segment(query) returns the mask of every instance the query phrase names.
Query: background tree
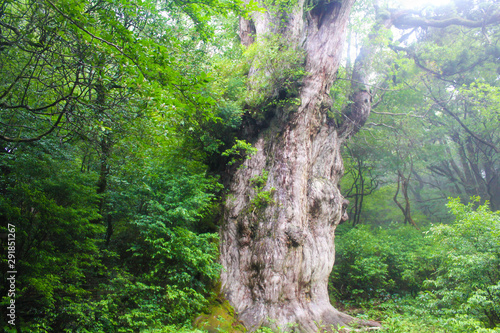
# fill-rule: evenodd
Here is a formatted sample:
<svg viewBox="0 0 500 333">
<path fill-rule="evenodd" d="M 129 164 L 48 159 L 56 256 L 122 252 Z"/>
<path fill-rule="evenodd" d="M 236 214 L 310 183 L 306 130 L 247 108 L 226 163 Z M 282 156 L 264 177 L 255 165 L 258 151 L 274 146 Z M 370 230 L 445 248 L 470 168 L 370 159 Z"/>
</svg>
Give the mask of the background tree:
<svg viewBox="0 0 500 333">
<path fill-rule="evenodd" d="M 372 150 L 373 146 L 369 145 L 363 140 L 358 140 L 361 142 L 351 142 L 345 146 L 344 155 L 344 163 L 346 171 L 341 182 L 341 187 L 344 197 L 349 200 L 349 205 L 347 211 L 349 219 L 353 226 L 361 223 L 362 219 L 363 205 L 365 198 L 374 192 L 379 186 L 383 175 L 377 172 L 379 167 L 377 160 L 380 157 L 376 151 Z M 370 147 L 370 150 L 366 150 L 366 147 Z"/>
<path fill-rule="evenodd" d="M 372 65 L 372 74 L 370 84 L 375 109 L 365 129 L 372 132 L 376 129 L 381 132 L 379 139 L 385 140 L 384 135 L 410 139 L 412 148 L 408 146 L 406 156 L 412 156 L 413 164 L 412 171 L 402 178 L 406 180 L 401 184 L 398 179 L 402 180 L 401 175 L 394 179 L 394 183 L 402 185 L 411 193 L 403 198 L 402 212 L 411 201 L 431 219 L 438 216 L 444 216 L 442 212 L 436 215 L 438 207 L 442 206 L 450 194 L 459 195 L 465 200 L 472 195 L 478 195 L 489 200 L 496 187 L 495 171 L 490 170 L 492 165 L 498 164 L 497 141 L 495 131 L 489 125 L 494 123 L 488 115 L 495 114 L 495 97 L 496 58 L 495 53 L 497 22 L 497 9 L 494 3 L 481 3 L 481 10 L 464 4 L 450 4 L 447 9 L 429 8 L 419 13 L 406 10 L 383 9 L 376 7 L 378 15 L 386 19 L 386 26 L 394 26 L 403 29 L 397 38 L 387 31 L 378 34 L 380 43 L 385 40 L 389 47 L 378 49 L 378 61 Z M 468 94 L 471 83 L 473 88 L 478 84 L 490 92 L 480 96 L 488 95 L 492 100 L 477 98 L 473 108 L 480 112 L 471 112 L 471 99 Z M 399 149 L 394 149 L 394 142 L 389 141 L 381 146 L 389 147 L 388 156 Z M 492 208 L 496 209 L 496 199 L 492 199 Z M 459 43 L 452 42 L 457 36 L 461 36 Z M 403 165 L 404 159 L 398 158 L 397 163 Z M 436 16 L 431 20 L 427 18 L 432 14 Z M 483 21 L 482 28 L 477 27 Z M 464 15 L 460 19 L 457 14 Z"/>
<path fill-rule="evenodd" d="M 17 225 L 16 257 L 17 263 L 16 328 L 7 324 L 2 314 L 2 327 L 19 331 L 42 332 L 86 331 L 99 332 L 132 331 L 186 323 L 208 303 L 213 279 L 217 278 L 220 267 L 217 261 L 217 238 L 214 225 L 200 224 L 214 212 L 214 196 L 220 187 L 205 165 L 209 151 L 204 142 L 193 145 L 195 136 L 204 128 L 220 127 L 229 133 L 219 116 L 226 105 L 221 92 L 227 85 L 211 88 L 209 52 L 222 53 L 217 45 L 207 41 L 214 31 L 207 21 L 216 12 L 225 15 L 231 9 L 238 10 L 238 5 L 218 2 L 192 4 L 155 2 L 132 2 L 15 1 L 2 3 L 0 14 L 1 58 L 5 59 L 0 66 L 1 93 L 0 106 L 2 142 L 0 187 L 2 192 L 0 215 L 3 233 L 8 223 Z M 225 111 L 229 119 L 240 110 L 235 106 Z M 2 255 L 2 274 L 6 274 L 7 256 Z M 3 287 L 3 305 L 10 301 Z M 234 138 L 229 134 L 224 138 L 229 145 Z"/>
</svg>

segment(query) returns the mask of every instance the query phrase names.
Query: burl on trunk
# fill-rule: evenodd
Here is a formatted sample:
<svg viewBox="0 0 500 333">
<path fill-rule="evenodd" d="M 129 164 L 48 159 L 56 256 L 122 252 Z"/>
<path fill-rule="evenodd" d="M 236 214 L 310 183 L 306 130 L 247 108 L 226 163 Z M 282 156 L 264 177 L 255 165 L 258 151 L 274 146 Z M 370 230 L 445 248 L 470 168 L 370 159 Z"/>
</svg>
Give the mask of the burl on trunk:
<svg viewBox="0 0 500 333">
<path fill-rule="evenodd" d="M 327 115 L 332 105 L 329 94 L 341 57 L 346 27 L 353 0 L 346 0 L 305 4 L 303 0 L 290 6 L 286 14 L 273 12 L 272 8 L 263 13 L 254 13 L 250 20 L 240 19 L 240 36 L 243 44 L 253 43 L 270 34 L 278 34 L 294 47 L 305 51 L 305 76 L 302 80 L 298 94 L 300 105 L 292 112 L 284 112 L 278 107 L 266 127 L 255 134 L 254 145 L 259 151 L 244 163 L 232 176 L 230 191 L 225 204 L 225 219 L 221 231 L 222 290 L 247 328 L 253 330 L 263 325 L 284 330 L 315 332 L 322 329 L 331 330 L 351 322 L 353 318 L 338 311 L 330 304 L 327 287 L 335 256 L 334 231 L 345 213 L 344 200 L 337 185 L 343 173 L 343 164 L 339 151 L 342 141 L 349 133 Z"/>
</svg>

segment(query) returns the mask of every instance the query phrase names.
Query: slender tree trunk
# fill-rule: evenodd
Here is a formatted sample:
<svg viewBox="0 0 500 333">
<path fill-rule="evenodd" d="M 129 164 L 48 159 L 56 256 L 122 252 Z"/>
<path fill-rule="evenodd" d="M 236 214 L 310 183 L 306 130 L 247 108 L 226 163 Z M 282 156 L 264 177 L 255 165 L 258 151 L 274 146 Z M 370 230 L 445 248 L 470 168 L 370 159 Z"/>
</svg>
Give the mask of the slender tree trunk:
<svg viewBox="0 0 500 333">
<path fill-rule="evenodd" d="M 490 204 L 492 211 L 496 211 L 500 209 L 500 178 L 498 173 L 498 169 L 495 169 L 494 164 L 488 161 L 488 162 L 484 164 L 485 174 L 486 172 L 487 189 L 488 195 L 490 202 Z"/>
<path fill-rule="evenodd" d="M 343 165 L 339 150 L 342 143 L 335 122 L 326 115 L 332 103 L 328 94 L 339 65 L 348 17 L 353 0 L 335 1 L 317 4 L 311 11 L 304 11 L 304 2 L 300 0 L 292 13 L 287 15 L 285 29 L 276 22 L 280 15 L 273 15 L 269 12 L 254 14 L 250 22 L 239 23 L 248 32 L 240 34 L 243 43 L 251 43 L 253 38 L 249 38 L 248 30 L 254 28 L 256 39 L 269 33 L 279 33 L 293 45 L 304 48 L 306 55 L 305 69 L 307 73 L 299 93 L 301 104 L 292 112 L 284 112 L 283 108 L 277 107 L 274 117 L 266 128 L 258 132 L 254 145 L 259 151 L 233 174 L 225 208 L 225 221 L 221 231 L 222 290 L 247 328 L 253 330 L 262 325 L 289 330 L 293 327 L 300 331 L 315 332 L 321 327 L 331 330 L 332 326 L 349 324 L 353 318 L 338 311 L 330 304 L 327 288 L 328 280 L 334 261 L 334 231 L 345 213 L 345 202 L 338 188 L 338 183 L 343 173 Z"/>
<path fill-rule="evenodd" d="M 408 177 L 405 177 L 404 172 L 400 170 L 398 170 L 397 190 L 393 198 L 393 200 L 403 213 L 404 217 L 404 224 L 410 223 L 412 225 L 416 228 L 419 229 L 417 225 L 414 221 L 411 216 L 411 208 L 409 196 L 408 194 L 409 184 L 412 172 L 410 171 Z M 405 202 L 405 207 L 398 201 L 398 196 L 400 188 L 403 195 Z M 413 168 L 411 165 L 411 171 Z"/>
</svg>

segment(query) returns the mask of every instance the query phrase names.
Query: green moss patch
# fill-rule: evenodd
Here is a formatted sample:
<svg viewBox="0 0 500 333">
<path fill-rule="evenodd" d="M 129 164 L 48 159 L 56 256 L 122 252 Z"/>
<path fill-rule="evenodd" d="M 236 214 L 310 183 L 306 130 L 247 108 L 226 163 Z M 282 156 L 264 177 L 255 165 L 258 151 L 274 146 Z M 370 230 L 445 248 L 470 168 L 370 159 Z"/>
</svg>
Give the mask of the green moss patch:
<svg viewBox="0 0 500 333">
<path fill-rule="evenodd" d="M 208 308 L 208 314 L 202 314 L 195 319 L 193 326 L 200 329 L 205 330 L 211 333 L 222 332 L 236 332 L 244 333 L 246 330 L 242 323 L 238 320 L 234 310 L 227 300 L 222 301 L 218 300 Z"/>
</svg>

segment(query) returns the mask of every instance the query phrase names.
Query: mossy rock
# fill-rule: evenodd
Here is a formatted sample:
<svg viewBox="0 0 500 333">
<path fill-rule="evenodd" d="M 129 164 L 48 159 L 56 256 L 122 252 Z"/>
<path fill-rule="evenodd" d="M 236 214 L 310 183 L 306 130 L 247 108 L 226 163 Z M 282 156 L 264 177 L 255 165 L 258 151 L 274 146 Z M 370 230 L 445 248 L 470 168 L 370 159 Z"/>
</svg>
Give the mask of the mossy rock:
<svg viewBox="0 0 500 333">
<path fill-rule="evenodd" d="M 208 310 L 208 314 L 203 314 L 197 317 L 192 325 L 196 328 L 208 331 L 209 333 L 226 332 L 245 333 L 246 330 L 242 323 L 238 320 L 234 310 L 227 300 L 221 301 L 217 300 L 215 304 L 211 305 Z"/>
</svg>

